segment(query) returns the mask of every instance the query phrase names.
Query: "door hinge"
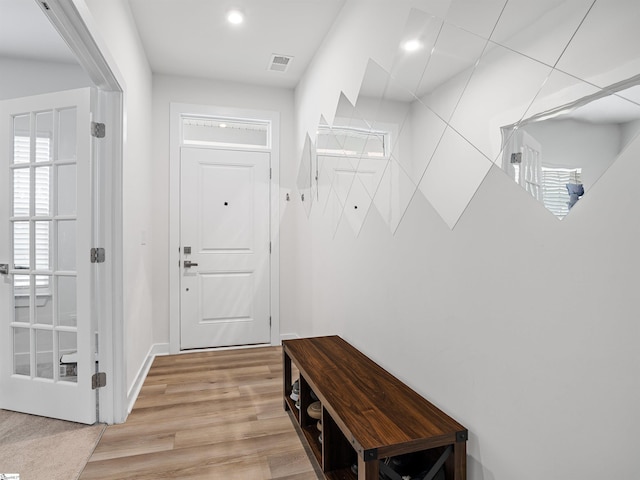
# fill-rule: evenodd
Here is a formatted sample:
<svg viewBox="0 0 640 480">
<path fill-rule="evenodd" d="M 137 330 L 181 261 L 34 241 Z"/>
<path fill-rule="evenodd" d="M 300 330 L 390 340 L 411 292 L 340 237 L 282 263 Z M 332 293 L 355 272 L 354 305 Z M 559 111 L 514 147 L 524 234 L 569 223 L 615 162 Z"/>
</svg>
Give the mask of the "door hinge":
<svg viewBox="0 0 640 480">
<path fill-rule="evenodd" d="M 93 137 L 100 138 L 105 138 L 106 128 L 104 123 L 95 122 L 91 122 L 91 134 Z"/>
<path fill-rule="evenodd" d="M 272 169 L 270 166 L 269 171 L 269 179 L 272 179 Z"/>
<path fill-rule="evenodd" d="M 101 263 L 105 262 L 105 249 L 103 248 L 92 248 L 90 254 L 91 259 L 91 263 Z"/>
<path fill-rule="evenodd" d="M 102 372 L 97 372 L 99 373 L 95 373 L 92 377 L 92 389 L 94 389 L 101 388 L 106 386 L 106 373 Z"/>
<path fill-rule="evenodd" d="M 272 318 L 270 315 L 269 320 L 269 325 L 271 328 L 272 324 Z"/>
<path fill-rule="evenodd" d="M 269 252 L 271 255 L 272 251 L 272 242 L 269 242 Z"/>
</svg>

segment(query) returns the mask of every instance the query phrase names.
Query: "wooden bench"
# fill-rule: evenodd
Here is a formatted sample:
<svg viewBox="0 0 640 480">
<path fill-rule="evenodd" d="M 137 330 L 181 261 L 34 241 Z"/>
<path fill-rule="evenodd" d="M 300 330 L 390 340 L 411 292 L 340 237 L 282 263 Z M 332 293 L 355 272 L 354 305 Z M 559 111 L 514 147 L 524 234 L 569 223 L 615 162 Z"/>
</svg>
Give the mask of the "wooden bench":
<svg viewBox="0 0 640 480">
<path fill-rule="evenodd" d="M 283 362 L 284 406 L 302 433 L 327 480 L 379 480 L 380 460 L 413 452 L 421 452 L 433 467 L 425 479 L 434 474 L 443 466 L 446 480 L 466 480 L 466 442 L 469 434 L 465 428 L 338 336 L 328 336 L 283 341 Z M 312 390 L 322 403 L 322 432 L 317 429 L 317 421 L 308 415 L 307 408 L 314 400 Z M 299 371 L 299 409 L 291 398 L 292 388 L 292 362 Z M 353 472 L 352 464 L 357 464 L 357 474 Z"/>
</svg>

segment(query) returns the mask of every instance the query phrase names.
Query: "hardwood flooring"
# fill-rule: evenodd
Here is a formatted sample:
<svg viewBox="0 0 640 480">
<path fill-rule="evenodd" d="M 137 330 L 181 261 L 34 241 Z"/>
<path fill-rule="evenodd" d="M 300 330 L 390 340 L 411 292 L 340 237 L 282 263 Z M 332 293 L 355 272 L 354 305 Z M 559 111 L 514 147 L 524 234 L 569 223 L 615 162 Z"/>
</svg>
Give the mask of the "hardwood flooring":
<svg viewBox="0 0 640 480">
<path fill-rule="evenodd" d="M 317 480 L 321 478 L 308 456 L 288 415 L 283 409 L 282 388 L 282 351 L 279 346 L 250 349 L 204 352 L 158 357 L 154 361 L 133 409 L 125 423 L 108 427 L 81 475 L 80 480 L 118 479 L 253 480 L 267 479 L 290 480 Z"/>
</svg>

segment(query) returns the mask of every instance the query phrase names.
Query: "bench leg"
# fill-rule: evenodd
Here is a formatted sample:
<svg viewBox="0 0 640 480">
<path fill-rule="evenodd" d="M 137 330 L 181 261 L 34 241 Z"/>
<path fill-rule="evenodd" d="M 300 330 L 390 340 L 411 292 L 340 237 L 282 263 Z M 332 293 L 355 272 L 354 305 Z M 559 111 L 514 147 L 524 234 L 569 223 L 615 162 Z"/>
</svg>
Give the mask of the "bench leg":
<svg viewBox="0 0 640 480">
<path fill-rule="evenodd" d="M 289 390 L 291 387 L 292 379 L 292 375 L 291 360 L 287 353 L 283 351 L 283 398 L 285 398 L 284 403 L 284 409 L 286 412 L 289 408 L 286 398 L 289 394 Z"/>
<path fill-rule="evenodd" d="M 460 441 L 453 444 L 454 449 L 453 454 L 449 456 L 445 465 L 446 478 L 454 480 L 466 480 L 466 463 L 467 459 L 466 450 L 466 441 Z"/>
<path fill-rule="evenodd" d="M 366 461 L 358 454 L 358 480 L 379 480 L 379 460 L 377 459 Z"/>
</svg>

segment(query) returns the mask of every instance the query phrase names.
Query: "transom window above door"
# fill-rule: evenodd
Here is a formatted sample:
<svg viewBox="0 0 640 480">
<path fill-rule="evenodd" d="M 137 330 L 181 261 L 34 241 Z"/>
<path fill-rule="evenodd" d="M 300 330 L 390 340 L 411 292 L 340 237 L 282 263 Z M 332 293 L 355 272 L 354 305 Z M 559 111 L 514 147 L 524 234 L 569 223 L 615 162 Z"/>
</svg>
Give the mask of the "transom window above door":
<svg viewBox="0 0 640 480">
<path fill-rule="evenodd" d="M 316 145 L 316 151 L 318 155 L 331 156 L 366 157 L 388 159 L 390 156 L 389 142 L 390 132 L 345 126 L 337 126 L 319 125 L 317 130 Z"/>
<path fill-rule="evenodd" d="M 247 147 L 253 149 L 271 149 L 271 127 L 270 122 L 263 122 L 232 118 L 218 117 L 207 117 L 183 116 L 181 123 L 182 145 L 230 147 Z"/>
</svg>

